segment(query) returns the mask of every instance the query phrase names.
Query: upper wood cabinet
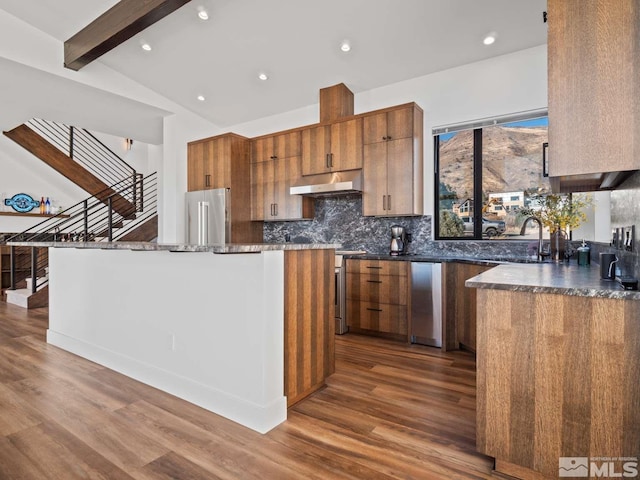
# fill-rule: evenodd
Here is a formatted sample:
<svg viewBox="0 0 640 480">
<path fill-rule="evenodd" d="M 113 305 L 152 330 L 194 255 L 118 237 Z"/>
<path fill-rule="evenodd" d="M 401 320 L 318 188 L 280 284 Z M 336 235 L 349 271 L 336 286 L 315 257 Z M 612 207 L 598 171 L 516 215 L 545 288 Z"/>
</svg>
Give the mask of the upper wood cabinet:
<svg viewBox="0 0 640 480">
<path fill-rule="evenodd" d="M 270 160 L 277 158 L 287 158 L 301 155 L 301 131 L 297 131 L 286 133 L 262 137 L 255 139 L 251 142 L 251 159 L 252 163 L 260 162 Z"/>
<path fill-rule="evenodd" d="M 313 218 L 314 212 L 313 199 L 296 195 L 290 195 L 289 190 L 293 183 L 301 178 L 301 136 L 300 131 L 258 138 L 252 141 L 251 192 L 251 220 L 277 221 Z"/>
<path fill-rule="evenodd" d="M 363 120 L 364 139 L 363 156 L 363 216 L 388 216 L 423 215 L 423 112 L 417 105 L 411 104 L 366 115 Z"/>
<path fill-rule="evenodd" d="M 230 133 L 187 143 L 187 191 L 194 191 L 221 188 L 229 188 L 231 197 L 231 237 L 233 242 L 261 242 L 263 237 L 261 224 L 251 223 L 251 207 L 247 199 L 251 196 L 250 173 L 250 146 L 249 139 L 235 134 Z"/>
<path fill-rule="evenodd" d="M 309 128 L 302 131 L 302 174 L 306 175 L 327 173 L 338 171 L 358 169 L 362 168 L 362 118 L 353 119 Z"/>
<path fill-rule="evenodd" d="M 638 92 L 640 64 L 640 8 L 637 0 L 619 0 L 613 3 L 606 0 L 548 0 L 548 61 L 549 173 L 555 191 L 583 191 L 615 187 L 624 176 L 621 172 L 640 169 L 640 96 Z"/>
</svg>

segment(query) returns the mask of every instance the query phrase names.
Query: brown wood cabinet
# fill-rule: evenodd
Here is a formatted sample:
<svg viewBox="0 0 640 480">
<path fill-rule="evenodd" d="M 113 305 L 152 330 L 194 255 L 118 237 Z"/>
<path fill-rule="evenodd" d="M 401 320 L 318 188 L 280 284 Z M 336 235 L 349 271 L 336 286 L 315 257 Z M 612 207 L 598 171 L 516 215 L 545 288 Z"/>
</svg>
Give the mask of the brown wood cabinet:
<svg viewBox="0 0 640 480">
<path fill-rule="evenodd" d="M 417 105 L 411 104 L 367 114 L 363 119 L 363 158 L 363 216 L 388 216 L 419 215 L 423 214 L 423 112 Z"/>
<path fill-rule="evenodd" d="M 251 195 L 250 168 L 250 139 L 231 133 L 187 143 L 187 185 L 188 191 L 193 191 L 220 188 L 229 188 L 231 196 L 231 238 L 234 243 L 246 243 L 262 242 L 262 225 L 251 221 L 251 204 L 247 201 Z"/>
<path fill-rule="evenodd" d="M 496 458 L 496 470 L 518 478 L 558 478 L 558 458 L 563 457 L 637 457 L 640 444 L 640 333 L 637 322 L 640 317 L 640 301 L 490 289 L 477 289 L 478 322 L 476 430 L 478 451 Z M 621 462 L 614 462 L 616 471 L 621 472 Z"/>
<path fill-rule="evenodd" d="M 409 341 L 410 293 L 410 262 L 381 260 L 369 260 L 347 259 L 346 264 L 346 296 L 347 300 L 346 311 L 349 330 L 355 333 L 363 333 L 376 335 L 403 341 Z"/>
<path fill-rule="evenodd" d="M 362 117 L 336 122 L 329 125 L 320 125 L 302 130 L 302 174 L 306 175 L 328 173 L 337 171 L 352 170 L 362 168 Z"/>
<path fill-rule="evenodd" d="M 548 83 L 549 153 L 548 168 L 554 191 L 585 191 L 614 187 L 625 175 L 620 172 L 640 169 L 640 90 L 638 76 L 640 69 L 640 7 L 637 0 L 621 0 L 614 2 L 606 0 L 548 0 Z"/>
<path fill-rule="evenodd" d="M 442 304 L 443 326 L 443 350 L 453 350 L 461 348 L 475 352 L 476 348 L 476 289 L 465 287 L 465 281 L 494 267 L 455 262 L 442 262 Z"/>
<path fill-rule="evenodd" d="M 284 385 L 288 407 L 325 385 L 325 379 L 335 371 L 335 316 L 334 309 L 335 277 L 334 273 L 335 261 L 335 251 L 331 249 L 325 250 L 289 250 L 284 253 L 285 299 L 284 311 L 285 323 L 284 354 L 285 372 Z"/>
<path fill-rule="evenodd" d="M 287 133 L 259 138 L 252 141 L 251 190 L 251 207 L 253 220 L 277 221 L 313 218 L 314 212 L 314 204 L 312 198 L 289 194 L 289 189 L 301 176 L 301 131 Z"/>
</svg>

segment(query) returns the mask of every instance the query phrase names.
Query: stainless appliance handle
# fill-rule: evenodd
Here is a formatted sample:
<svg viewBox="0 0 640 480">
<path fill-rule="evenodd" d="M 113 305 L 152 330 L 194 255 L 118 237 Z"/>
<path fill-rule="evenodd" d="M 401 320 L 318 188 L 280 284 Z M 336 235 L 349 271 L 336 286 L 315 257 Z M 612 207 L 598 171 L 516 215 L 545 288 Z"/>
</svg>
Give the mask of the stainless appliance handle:
<svg viewBox="0 0 640 480">
<path fill-rule="evenodd" d="M 198 245 L 208 245 L 208 238 L 209 206 L 209 202 L 198 202 Z"/>
</svg>

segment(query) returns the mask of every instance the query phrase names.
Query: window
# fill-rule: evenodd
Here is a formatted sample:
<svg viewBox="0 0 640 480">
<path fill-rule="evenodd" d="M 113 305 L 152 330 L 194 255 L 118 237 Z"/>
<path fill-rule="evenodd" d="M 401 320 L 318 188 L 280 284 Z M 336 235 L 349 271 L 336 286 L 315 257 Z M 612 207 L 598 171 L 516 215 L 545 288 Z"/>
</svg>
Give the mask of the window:
<svg viewBox="0 0 640 480">
<path fill-rule="evenodd" d="M 496 119 L 469 126 L 465 125 L 458 128 L 434 129 L 434 139 L 436 166 L 435 186 L 437 213 L 435 217 L 436 239 L 514 239 L 537 238 L 538 233 L 534 226 L 527 227 L 526 236 L 520 235 L 524 216 L 518 211 L 529 206 L 531 194 L 547 193 L 551 191 L 548 179 L 542 175 L 542 155 L 543 143 L 547 142 L 548 121 L 545 113 L 538 112 L 525 118 L 521 115 Z"/>
</svg>

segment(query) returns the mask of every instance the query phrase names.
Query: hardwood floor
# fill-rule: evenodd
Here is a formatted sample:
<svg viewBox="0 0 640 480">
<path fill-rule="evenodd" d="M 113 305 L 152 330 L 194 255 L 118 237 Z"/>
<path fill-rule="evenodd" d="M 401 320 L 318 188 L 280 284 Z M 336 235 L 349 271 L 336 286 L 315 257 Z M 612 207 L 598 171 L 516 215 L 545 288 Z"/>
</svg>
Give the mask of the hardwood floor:
<svg viewBox="0 0 640 480">
<path fill-rule="evenodd" d="M 492 460 L 475 452 L 475 365 L 472 355 L 462 352 L 441 353 L 438 349 L 406 345 L 353 335 L 336 337 L 336 373 L 329 378 L 327 387 L 290 408 L 288 420 L 264 436 L 202 409 L 45 343 L 48 311 L 44 309 L 26 310 L 0 302 L 0 479 L 246 479 L 468 479 L 491 478 Z"/>
</svg>

